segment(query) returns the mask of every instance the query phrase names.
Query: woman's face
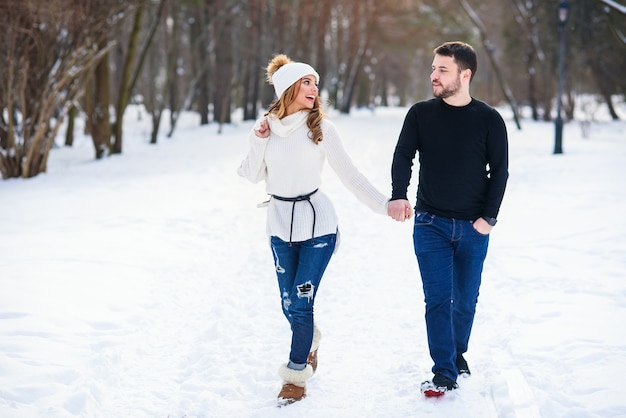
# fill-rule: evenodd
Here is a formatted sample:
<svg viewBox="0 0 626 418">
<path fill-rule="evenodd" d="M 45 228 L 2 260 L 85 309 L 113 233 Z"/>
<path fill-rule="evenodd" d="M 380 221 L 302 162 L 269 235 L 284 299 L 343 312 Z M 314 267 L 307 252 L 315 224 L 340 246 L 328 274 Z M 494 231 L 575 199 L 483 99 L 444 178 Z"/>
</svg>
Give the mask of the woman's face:
<svg viewBox="0 0 626 418">
<path fill-rule="evenodd" d="M 288 106 L 288 114 L 291 114 L 301 110 L 309 109 L 313 109 L 317 97 L 319 92 L 316 82 L 316 79 L 314 75 L 307 75 L 299 80 L 299 86 L 296 87 L 297 91 L 294 101 Z"/>
</svg>

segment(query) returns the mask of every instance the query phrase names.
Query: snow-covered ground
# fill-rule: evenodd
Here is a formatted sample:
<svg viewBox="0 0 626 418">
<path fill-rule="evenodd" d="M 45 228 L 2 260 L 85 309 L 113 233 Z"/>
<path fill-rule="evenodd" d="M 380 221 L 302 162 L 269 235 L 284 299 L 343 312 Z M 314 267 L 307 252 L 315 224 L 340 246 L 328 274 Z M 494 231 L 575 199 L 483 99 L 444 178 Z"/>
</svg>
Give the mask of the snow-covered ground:
<svg viewBox="0 0 626 418">
<path fill-rule="evenodd" d="M 237 122 L 217 134 L 218 126 L 199 127 L 195 115 L 184 115 L 173 139 L 161 137 L 157 146 L 148 145 L 149 120 L 129 111 L 123 155 L 95 162 L 92 142 L 79 136 L 74 147 L 53 149 L 47 173 L 32 179 L 0 181 L 0 418 L 58 417 L 296 417 L 319 418 L 348 417 L 626 417 L 626 179 L 626 123 L 601 120 L 592 124 L 587 139 L 577 122 L 564 126 L 564 155 L 553 155 L 554 127 L 549 123 L 525 121 L 519 131 L 505 113 L 510 135 L 510 180 L 497 227 L 493 230 L 468 358 L 473 375 L 460 381 L 460 389 L 439 400 L 425 399 L 419 394 L 419 382 L 431 377 L 424 322 L 421 283 L 412 247 L 412 226 L 372 213 L 351 195 L 328 168 L 323 186 L 334 201 L 341 220 L 342 242 L 323 279 L 316 303 L 316 319 L 323 333 L 318 372 L 308 385 L 308 398 L 281 410 L 274 405 L 281 383 L 275 370 L 288 357 L 290 332 L 280 310 L 280 300 L 264 225 L 265 210 L 255 206 L 266 198 L 262 184 L 252 186 L 234 171 L 247 151 L 246 136 L 253 122 Z M 355 163 L 384 193 L 390 193 L 390 161 L 406 109 L 357 110 L 350 116 L 331 114 Z"/>
</svg>

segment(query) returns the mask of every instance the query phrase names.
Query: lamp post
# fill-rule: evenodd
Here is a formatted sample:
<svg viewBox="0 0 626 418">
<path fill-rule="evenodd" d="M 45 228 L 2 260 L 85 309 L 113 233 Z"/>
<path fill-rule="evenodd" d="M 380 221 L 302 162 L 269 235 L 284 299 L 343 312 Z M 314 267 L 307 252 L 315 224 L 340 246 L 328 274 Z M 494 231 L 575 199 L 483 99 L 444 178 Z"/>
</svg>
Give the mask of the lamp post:
<svg viewBox="0 0 626 418">
<path fill-rule="evenodd" d="M 562 104 L 563 77 L 564 45 L 564 35 L 565 25 L 568 19 L 569 5 L 567 0 L 560 0 L 558 7 L 559 44 L 558 67 L 558 81 L 557 104 L 557 112 L 555 122 L 555 141 L 554 154 L 562 154 L 562 143 L 563 121 L 561 114 Z"/>
</svg>

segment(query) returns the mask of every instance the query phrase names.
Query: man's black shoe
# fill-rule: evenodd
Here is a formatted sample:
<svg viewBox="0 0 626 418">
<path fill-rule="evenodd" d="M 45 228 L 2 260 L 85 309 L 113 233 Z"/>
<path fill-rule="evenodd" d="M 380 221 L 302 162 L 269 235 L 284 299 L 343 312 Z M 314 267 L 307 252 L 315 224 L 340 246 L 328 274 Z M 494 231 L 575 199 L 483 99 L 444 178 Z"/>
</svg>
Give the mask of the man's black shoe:
<svg viewBox="0 0 626 418">
<path fill-rule="evenodd" d="M 433 377 L 432 381 L 433 385 L 438 388 L 444 388 L 448 391 L 458 388 L 458 384 L 454 381 L 441 374 L 437 373 Z"/>
<path fill-rule="evenodd" d="M 467 362 L 464 358 L 462 354 L 458 354 L 456 358 L 456 366 L 460 375 L 470 375 L 471 373 Z"/>
</svg>

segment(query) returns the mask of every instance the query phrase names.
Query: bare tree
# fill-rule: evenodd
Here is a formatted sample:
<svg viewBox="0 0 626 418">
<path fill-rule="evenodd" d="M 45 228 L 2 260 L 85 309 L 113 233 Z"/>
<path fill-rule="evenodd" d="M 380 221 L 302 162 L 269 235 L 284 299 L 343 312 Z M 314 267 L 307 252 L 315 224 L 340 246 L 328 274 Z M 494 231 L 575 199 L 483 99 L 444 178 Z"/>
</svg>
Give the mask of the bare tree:
<svg viewBox="0 0 626 418">
<path fill-rule="evenodd" d="M 88 100 L 86 104 L 88 130 L 91 134 L 95 152 L 95 158 L 100 159 L 112 153 L 112 146 L 111 139 L 112 133 L 109 108 L 110 104 L 110 82 L 109 53 L 107 52 L 103 59 L 98 63 L 95 69 L 89 91 Z M 99 42 L 99 49 L 104 49 L 106 45 L 111 45 L 107 37 L 103 37 Z"/>
<path fill-rule="evenodd" d="M 162 23 L 155 32 L 154 39 L 146 50 L 146 55 L 147 65 L 143 67 L 143 77 L 138 78 L 137 89 L 142 98 L 141 102 L 151 117 L 152 127 L 152 131 L 150 135 L 150 144 L 156 144 L 163 114 L 166 108 L 167 98 L 168 75 L 166 69 L 166 64 L 168 52 L 170 48 L 168 40 L 168 25 Z M 159 19 L 166 20 L 169 16 L 169 12 L 162 15 Z M 156 27 L 156 20 L 158 17 L 158 11 L 153 18 Z M 167 6 L 163 12 L 169 8 Z"/>
<path fill-rule="evenodd" d="M 249 30 L 244 31 L 243 36 L 244 38 L 239 45 L 241 58 L 239 66 L 241 69 L 242 103 L 244 120 L 252 120 L 257 117 L 260 98 L 261 84 L 264 80 L 261 70 L 264 64 L 265 57 L 263 55 L 263 32 L 265 29 L 265 19 L 263 19 L 263 12 L 266 5 L 264 0 L 259 1 L 249 2 L 247 10 L 248 16 L 243 25 Z"/>
<path fill-rule="evenodd" d="M 207 47 L 206 42 L 207 38 L 206 33 L 209 23 L 209 15 L 210 11 L 206 3 L 194 4 L 190 6 L 189 30 L 190 36 L 190 47 L 192 51 L 190 62 L 192 73 L 192 80 L 189 87 L 189 95 L 184 107 L 189 108 L 193 99 L 197 101 L 197 110 L 200 116 L 200 125 L 208 125 L 210 121 L 209 107 L 210 101 L 210 79 L 209 74 L 210 58 L 206 51 Z M 198 82 L 193 82 L 194 77 Z"/>
<path fill-rule="evenodd" d="M 522 87 L 526 92 L 528 103 L 531 109 L 533 120 L 539 120 L 540 116 L 540 112 L 539 108 L 542 101 L 539 96 L 547 89 L 538 87 L 538 82 L 541 75 L 540 71 L 546 66 L 546 58 L 540 41 L 539 34 L 538 21 L 535 10 L 538 5 L 536 1 L 509 0 L 509 4 L 514 17 L 516 25 L 513 29 L 512 37 L 516 43 L 521 43 L 522 53 L 521 53 L 525 72 L 520 70 L 520 76 L 526 79 L 526 85 Z M 549 108 L 542 113 L 550 115 Z M 524 37 L 519 36 L 520 30 Z"/>
<path fill-rule="evenodd" d="M 616 10 L 623 15 L 626 15 L 626 6 L 612 0 L 597 0 L 612 8 Z"/>
<path fill-rule="evenodd" d="M 347 68 L 341 104 L 339 110 L 343 113 L 349 113 L 352 103 L 359 76 L 361 76 L 361 72 L 369 46 L 370 41 L 368 28 L 372 21 L 373 4 L 371 0 L 364 2 L 359 0 L 355 0 L 351 8 L 354 14 L 349 30 L 349 48 L 345 63 Z"/>
<path fill-rule="evenodd" d="M 626 92 L 626 83 L 622 75 L 623 69 L 626 64 L 626 56 L 623 43 L 616 39 L 610 27 L 609 18 L 604 9 L 603 2 L 588 0 L 581 0 L 573 11 L 572 19 L 577 28 L 576 37 L 573 41 L 580 46 L 584 56 L 583 67 L 588 70 L 596 89 L 604 100 L 613 120 L 618 120 L 619 116 L 613 104 L 612 97 L 616 91 Z M 619 47 L 623 53 L 616 52 Z"/>
<path fill-rule="evenodd" d="M 479 31 L 481 36 L 481 41 L 486 52 L 499 85 L 511 108 L 516 125 L 518 129 L 521 129 L 517 105 L 514 97 L 503 76 L 497 61 L 494 55 L 493 45 L 491 43 L 488 36 L 487 29 L 479 17 L 466 0 L 458 0 L 463 9 Z"/>
<path fill-rule="evenodd" d="M 14 0 L 0 2 L 0 24 L 7 29 L 0 55 L 5 69 L 0 76 L 2 88 L 1 108 L 6 109 L 7 121 L 2 120 L 3 146 L 0 150 L 0 172 L 3 178 L 20 176 L 28 178 L 46 170 L 48 155 L 65 116 L 84 91 L 84 84 L 91 68 L 96 65 L 106 52 L 95 47 L 87 33 L 94 33 L 99 29 L 88 25 L 84 16 L 91 14 L 92 3 L 75 0 L 61 0 L 39 4 Z"/>
<path fill-rule="evenodd" d="M 214 116 L 220 125 L 224 123 L 230 123 L 231 119 L 230 113 L 231 99 L 231 85 L 234 79 L 233 32 L 234 25 L 233 26 L 231 21 L 221 24 L 216 34 L 217 41 L 215 51 L 215 70 L 214 77 L 213 102 Z"/>
<path fill-rule="evenodd" d="M 65 117 L 69 116 L 65 144 L 72 145 L 73 119 L 83 111 L 86 131 L 92 136 L 96 158 L 122 151 L 123 119 L 127 105 L 139 97 L 152 118 L 153 131 L 149 142 L 155 143 L 163 114 L 169 109 L 171 137 L 182 110 L 198 111 L 201 125 L 216 121 L 221 125 L 230 123 L 233 109 L 243 109 L 243 119 L 251 119 L 274 98 L 273 90 L 264 80 L 263 67 L 274 54 L 285 53 L 295 60 L 310 62 L 321 75 L 320 89 L 341 112 L 348 113 L 353 106 L 404 104 L 431 94 L 428 76 L 434 47 L 444 41 L 459 39 L 483 44 L 488 70 L 477 74 L 472 89 L 487 96 L 490 102 L 508 101 L 519 129 L 519 106 L 529 104 L 535 119 L 550 119 L 555 90 L 557 0 L 544 1 L 530 0 L 485 0 L 475 7 L 470 0 L 407 1 L 389 0 L 320 0 L 315 3 L 303 0 L 0 0 L 0 23 L 6 32 L 0 43 L 0 171 L 1 177 L 32 176 L 45 170 L 48 155 Z M 581 0 L 571 3 L 566 59 L 569 64 L 565 80 L 566 115 L 573 117 L 575 100 L 580 92 L 601 95 L 614 118 L 618 118 L 610 98 L 626 90 L 626 79 L 620 75 L 626 63 L 626 54 L 616 53 L 616 48 L 624 48 L 624 5 L 618 0 Z M 149 48 L 154 38 L 159 48 Z"/>
<path fill-rule="evenodd" d="M 117 154 L 122 152 L 123 134 L 123 120 L 126 108 L 130 101 L 131 95 L 135 87 L 149 48 L 161 19 L 166 0 L 159 0 L 155 17 L 146 35 L 146 39 L 141 50 L 138 50 L 138 46 L 142 32 L 142 21 L 149 4 L 145 1 L 140 1 L 136 8 L 133 20 L 133 25 L 130 33 L 128 37 L 128 43 L 127 47 L 120 79 L 115 109 L 114 136 L 114 140 L 112 148 L 112 153 Z"/>
</svg>

